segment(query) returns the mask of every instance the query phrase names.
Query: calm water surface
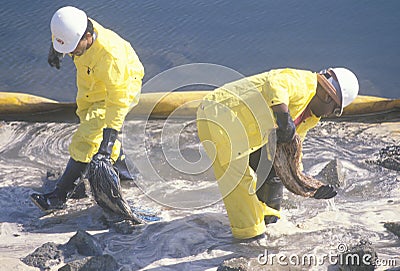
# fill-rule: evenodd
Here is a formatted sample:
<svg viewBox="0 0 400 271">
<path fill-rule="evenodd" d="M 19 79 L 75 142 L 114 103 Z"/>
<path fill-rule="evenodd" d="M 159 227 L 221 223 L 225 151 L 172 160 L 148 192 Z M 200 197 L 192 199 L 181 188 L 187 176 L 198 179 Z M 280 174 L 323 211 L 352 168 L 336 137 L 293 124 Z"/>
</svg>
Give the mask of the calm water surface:
<svg viewBox="0 0 400 271">
<path fill-rule="evenodd" d="M 398 17 L 400 2 L 396 0 L 376 1 L 369 0 L 305 1 L 292 0 L 272 1 L 249 0 L 245 1 L 157 1 L 153 0 L 141 1 L 75 1 L 39 1 L 17 0 L 3 3 L 0 12 L 0 91 L 31 93 L 62 101 L 73 101 L 76 93 L 75 78 L 75 71 L 70 57 L 65 59 L 61 70 L 51 69 L 47 63 L 47 54 L 50 43 L 50 31 L 49 22 L 54 12 L 60 7 L 66 5 L 73 5 L 85 10 L 92 17 L 105 26 L 114 30 L 126 39 L 130 41 L 144 64 L 146 72 L 145 81 L 170 68 L 189 63 L 211 63 L 226 66 L 245 75 L 249 75 L 279 67 L 292 67 L 308 69 L 317 71 L 328 66 L 348 66 L 359 76 L 362 94 L 398 98 L 399 92 L 397 76 L 400 69 L 400 21 Z"/>
</svg>

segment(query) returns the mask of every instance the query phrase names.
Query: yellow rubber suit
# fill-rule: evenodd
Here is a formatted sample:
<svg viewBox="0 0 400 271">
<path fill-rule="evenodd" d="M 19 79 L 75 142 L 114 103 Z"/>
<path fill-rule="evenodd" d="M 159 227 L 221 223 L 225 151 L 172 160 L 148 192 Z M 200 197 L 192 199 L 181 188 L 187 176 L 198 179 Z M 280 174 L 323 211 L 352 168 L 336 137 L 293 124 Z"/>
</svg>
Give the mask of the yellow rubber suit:
<svg viewBox="0 0 400 271">
<path fill-rule="evenodd" d="M 296 119 L 304 111 L 315 94 L 317 86 L 317 76 L 314 72 L 292 69 L 278 69 L 248 77 L 225 85 L 206 95 L 198 109 L 197 114 L 198 135 L 208 155 L 213 162 L 212 166 L 220 189 L 230 222 L 233 236 L 240 239 L 246 239 L 265 233 L 266 227 L 263 216 L 274 215 L 280 218 L 280 212 L 269 207 L 264 203 L 259 201 L 255 192 L 257 180 L 256 174 L 249 165 L 249 155 L 264 145 L 268 143 L 268 139 L 275 126 L 275 121 L 270 107 L 284 103 L 289 107 L 291 118 Z M 316 125 L 320 118 L 312 115 L 302 121 L 297 127 L 296 131 L 303 139 L 307 131 Z M 274 159 L 269 152 L 269 159 Z"/>
<path fill-rule="evenodd" d="M 96 37 L 90 48 L 81 56 L 76 56 L 73 58 L 77 71 L 77 83 L 78 91 L 76 100 L 77 104 L 77 114 L 80 120 L 80 124 L 72 139 L 69 149 L 70 155 L 74 160 L 89 163 L 93 155 L 97 153 L 99 147 L 102 140 L 102 132 L 103 128 L 112 128 L 120 132 L 127 113 L 138 103 L 139 99 L 144 69 L 137 55 L 129 43 L 112 31 L 107 29 L 90 19 L 93 24 Z M 111 157 L 115 162 L 120 153 L 120 142 L 116 142 Z"/>
</svg>

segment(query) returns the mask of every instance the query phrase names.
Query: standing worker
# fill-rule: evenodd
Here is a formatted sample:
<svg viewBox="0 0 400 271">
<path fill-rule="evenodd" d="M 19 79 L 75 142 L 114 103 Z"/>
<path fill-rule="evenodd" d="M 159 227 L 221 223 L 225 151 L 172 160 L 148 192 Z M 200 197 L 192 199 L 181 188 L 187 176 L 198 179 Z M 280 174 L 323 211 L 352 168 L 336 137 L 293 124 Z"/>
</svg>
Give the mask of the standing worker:
<svg viewBox="0 0 400 271">
<path fill-rule="evenodd" d="M 212 161 L 213 170 L 225 205 L 234 237 L 240 239 L 247 239 L 264 235 L 267 224 L 276 222 L 280 215 L 283 185 L 273 169 L 269 171 L 272 166 L 274 142 L 272 135 L 276 135 L 277 143 L 291 142 L 296 132 L 303 142 L 308 130 L 316 126 L 321 117 L 332 115 L 340 116 L 344 108 L 352 102 L 358 94 L 359 86 L 356 76 L 349 70 L 345 68 L 330 68 L 319 73 L 303 70 L 287 68 L 273 70 L 249 77 L 224 85 L 205 96 L 197 112 L 198 135 L 208 155 Z M 319 188 L 313 198 L 327 199 L 337 195 L 332 186 L 326 185 Z M 257 169 L 269 168 L 267 174 L 260 176 Z"/>
<path fill-rule="evenodd" d="M 121 179 L 131 179 L 120 143 L 117 138 L 126 116 L 131 109 L 138 103 L 144 74 L 143 66 L 131 45 L 117 34 L 110 30 L 105 28 L 87 16 L 85 12 L 74 7 L 66 6 L 56 11 L 51 20 L 52 43 L 49 51 L 48 60 L 50 66 L 60 69 L 61 59 L 65 54 L 69 54 L 72 58 L 77 70 L 77 114 L 80 120 L 79 126 L 72 138 L 69 148 L 70 158 L 63 174 L 57 182 L 55 190 L 47 194 L 31 194 L 31 200 L 44 211 L 51 211 L 65 208 L 68 193 L 72 192 L 76 186 L 75 181 L 82 175 L 92 158 L 102 156 L 115 161 L 114 166 L 118 171 Z"/>
</svg>

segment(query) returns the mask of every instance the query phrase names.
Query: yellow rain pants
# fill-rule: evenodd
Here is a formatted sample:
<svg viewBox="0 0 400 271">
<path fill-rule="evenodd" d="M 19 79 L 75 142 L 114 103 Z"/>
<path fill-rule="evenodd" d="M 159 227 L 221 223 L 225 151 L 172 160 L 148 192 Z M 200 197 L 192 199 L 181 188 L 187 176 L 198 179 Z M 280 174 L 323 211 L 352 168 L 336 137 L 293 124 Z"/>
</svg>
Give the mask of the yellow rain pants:
<svg viewBox="0 0 400 271">
<path fill-rule="evenodd" d="M 272 160 L 274 146 L 269 146 L 274 143 L 268 140 L 275 127 L 275 122 L 270 107 L 276 105 L 284 103 L 288 105 L 292 118 L 296 118 L 304 111 L 316 92 L 317 83 L 316 74 L 311 72 L 292 69 L 271 70 L 272 71 L 249 77 L 224 85 L 205 96 L 197 112 L 197 124 L 199 137 L 207 154 L 211 160 L 214 172 L 227 212 L 234 238 L 245 239 L 265 233 L 266 227 L 263 216 L 274 215 L 280 218 L 280 212 L 269 207 L 264 203 L 260 201 L 255 193 L 257 177 L 249 165 L 249 155 L 264 145 L 268 144 L 268 159 Z M 319 119 L 312 115 L 297 127 L 297 132 L 304 137 L 307 131 L 318 123 Z"/>
<path fill-rule="evenodd" d="M 92 20 L 96 37 L 91 47 L 81 56 L 76 56 L 73 58 L 77 71 L 77 83 L 78 91 L 76 100 L 77 104 L 77 114 L 80 120 L 80 124 L 72 139 L 69 149 L 70 155 L 74 160 L 89 163 L 93 155 L 97 153 L 99 147 L 102 140 L 102 132 L 103 128 L 112 128 L 120 132 L 126 116 L 131 109 L 139 102 L 140 91 L 144 74 L 144 68 L 135 52 L 129 43 L 110 30 L 104 28 L 96 22 Z M 114 161 L 119 157 L 121 142 L 116 142 L 113 149 L 112 158 Z"/>
</svg>

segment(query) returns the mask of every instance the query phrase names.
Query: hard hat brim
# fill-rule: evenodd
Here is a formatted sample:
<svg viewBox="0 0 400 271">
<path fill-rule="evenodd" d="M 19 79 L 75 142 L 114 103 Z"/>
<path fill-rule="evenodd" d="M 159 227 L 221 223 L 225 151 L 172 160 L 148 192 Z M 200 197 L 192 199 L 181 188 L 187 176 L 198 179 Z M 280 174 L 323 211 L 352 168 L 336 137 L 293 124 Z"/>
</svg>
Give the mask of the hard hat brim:
<svg viewBox="0 0 400 271">
<path fill-rule="evenodd" d="M 66 54 L 71 53 L 75 50 L 80 41 L 80 38 L 76 43 L 72 43 L 68 45 L 64 45 L 57 43 L 53 38 L 53 47 L 57 52 Z"/>
<path fill-rule="evenodd" d="M 318 82 L 332 99 L 333 99 L 338 106 L 340 106 L 342 105 L 342 101 L 340 99 L 336 89 L 334 87 L 323 75 L 319 74 L 317 74 L 317 80 Z"/>
</svg>

